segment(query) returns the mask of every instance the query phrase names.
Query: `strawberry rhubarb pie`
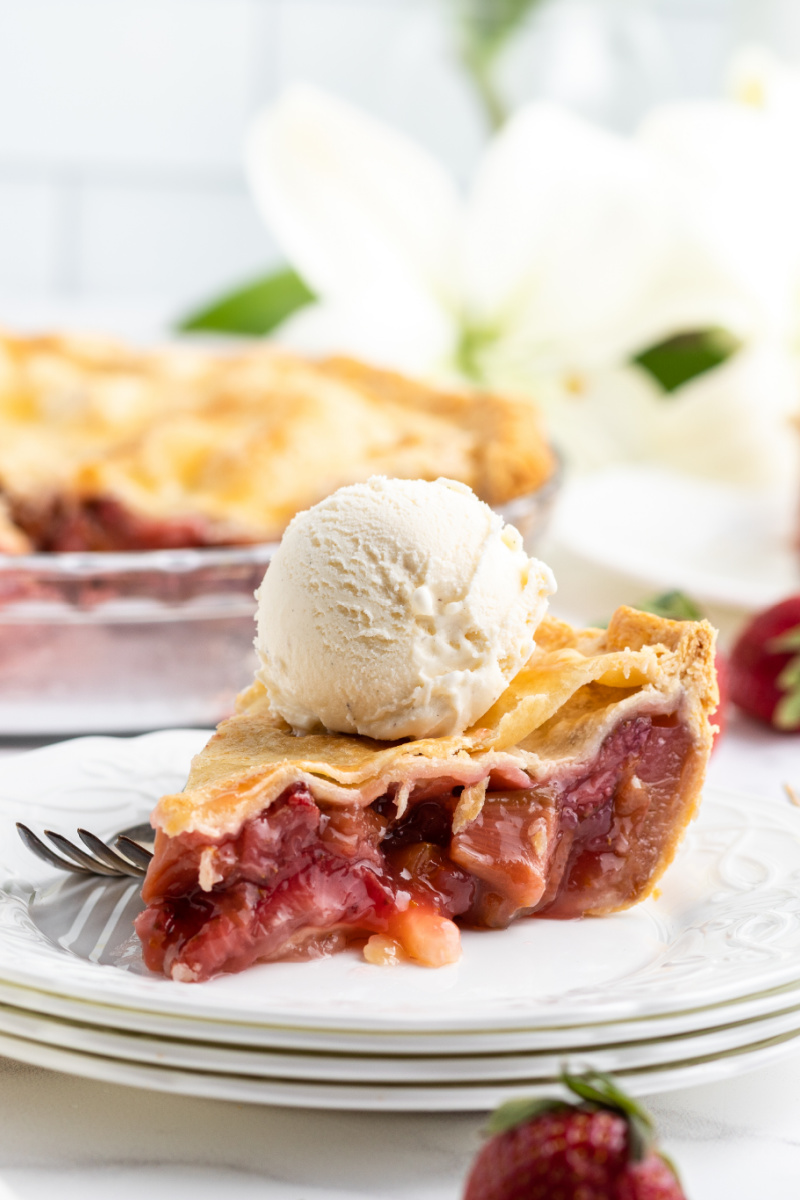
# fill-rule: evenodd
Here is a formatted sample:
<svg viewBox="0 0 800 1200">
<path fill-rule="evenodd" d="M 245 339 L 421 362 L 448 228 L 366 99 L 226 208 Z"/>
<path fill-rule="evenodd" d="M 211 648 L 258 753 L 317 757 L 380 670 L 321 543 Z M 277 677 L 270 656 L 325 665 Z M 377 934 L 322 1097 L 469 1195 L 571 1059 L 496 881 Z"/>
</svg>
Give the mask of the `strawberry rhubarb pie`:
<svg viewBox="0 0 800 1200">
<path fill-rule="evenodd" d="M 292 522 L 259 590 L 258 677 L 194 762 L 185 791 L 162 798 L 155 811 L 156 848 L 143 891 L 147 907 L 136 922 L 147 966 L 178 981 L 200 981 L 262 961 L 317 957 L 356 944 L 371 964 L 410 960 L 432 967 L 454 962 L 460 954 L 460 927 L 498 929 L 521 917 L 573 918 L 622 910 L 647 896 L 669 863 L 697 806 L 713 733 L 707 716 L 717 707 L 713 629 L 705 622 L 675 622 L 623 607 L 605 629 L 577 630 L 544 614 L 554 583 L 547 567 L 526 555 L 518 534 L 461 484 L 375 478 L 336 493 Z"/>
<path fill-rule="evenodd" d="M 262 344 L 230 354 L 180 346 L 142 351 L 107 340 L 70 337 L 16 337 L 0 333 L 0 554 L 81 551 L 122 551 L 261 542 L 278 539 L 292 516 L 341 486 L 379 474 L 432 479 L 443 473 L 466 482 L 489 504 L 498 505 L 539 490 L 553 475 L 557 463 L 536 410 L 529 403 L 498 395 L 441 391 L 350 359 L 306 360 Z"/>
</svg>

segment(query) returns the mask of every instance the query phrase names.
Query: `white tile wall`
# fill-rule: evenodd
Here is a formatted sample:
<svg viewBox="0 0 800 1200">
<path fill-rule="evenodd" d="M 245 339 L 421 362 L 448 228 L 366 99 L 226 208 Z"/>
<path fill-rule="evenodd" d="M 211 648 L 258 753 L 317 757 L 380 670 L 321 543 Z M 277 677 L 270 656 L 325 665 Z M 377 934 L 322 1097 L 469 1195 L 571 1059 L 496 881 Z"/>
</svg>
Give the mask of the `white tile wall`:
<svg viewBox="0 0 800 1200">
<path fill-rule="evenodd" d="M 277 260 L 278 253 L 246 192 L 233 189 L 200 189 L 189 186 L 156 187 L 143 185 L 116 184 L 86 186 L 83 199 L 79 231 L 80 267 L 77 285 L 81 293 L 116 297 L 134 294 L 159 294 L 172 296 L 177 304 L 191 306 L 208 297 L 222 283 L 239 282 Z"/>
<path fill-rule="evenodd" d="M 98 311 L 109 296 L 128 312 L 152 302 L 160 314 L 177 311 L 278 261 L 279 252 L 260 225 L 247 196 L 240 164 L 241 139 L 252 112 L 290 81 L 302 78 L 334 90 L 417 137 L 465 179 L 484 138 L 482 116 L 454 61 L 450 14 L 456 0 L 0 0 L 0 313 L 4 319 L 69 299 L 76 311 Z M 665 47 L 681 67 L 662 87 L 697 92 L 714 88 L 735 12 L 769 9 L 771 29 L 786 29 L 779 17 L 786 5 L 800 11 L 800 0 L 545 0 L 540 20 L 566 24 L 567 43 L 557 52 L 520 46 L 515 69 L 531 92 L 558 91 L 576 73 L 574 47 L 588 54 L 588 24 L 575 14 L 581 8 L 595 11 L 645 9 L 661 23 Z M 619 120 L 613 105 L 603 116 Z"/>
<path fill-rule="evenodd" d="M 241 143 L 258 95 L 273 95 L 277 77 L 266 50 L 274 44 L 280 6 L 265 0 L 0 0 L 0 295 L 5 313 L 14 297 L 111 298 L 154 298 L 178 310 L 277 262 L 278 253 L 253 211 L 241 171 Z M 254 86 L 266 66 L 271 85 Z"/>
<path fill-rule="evenodd" d="M 456 62 L 452 29 L 447 19 L 454 0 L 397 0 L 393 3 L 371 3 L 360 0 L 283 0 L 280 9 L 278 79 L 280 87 L 297 78 L 308 79 L 371 111 L 376 116 L 407 130 L 446 162 L 462 178 L 467 174 L 486 136 L 483 118 Z"/>
<path fill-rule="evenodd" d="M 739 25 L 746 36 L 755 40 L 764 40 L 779 50 L 796 58 L 800 55 L 800 4 L 795 0 L 752 0 L 746 1 L 741 6 Z"/>
<path fill-rule="evenodd" d="M 720 92 L 725 88 L 727 66 L 734 49 L 748 34 L 740 19 L 747 9 L 754 9 L 765 0 L 709 0 L 697 10 L 696 0 L 658 0 L 656 15 L 662 18 L 662 39 L 671 64 L 670 86 L 673 95 L 700 96 L 711 91 Z"/>
<path fill-rule="evenodd" d="M 641 112 L 660 99 L 668 89 L 671 61 L 670 48 L 652 4 L 642 4 L 637 0 L 548 0 L 536 8 L 522 35 L 516 39 L 507 57 L 504 73 L 507 91 L 518 103 L 544 94 L 589 118 L 623 129 L 633 127 Z"/>
<path fill-rule="evenodd" d="M 131 164 L 172 168 L 237 166 L 242 125 L 247 115 L 249 80 L 248 72 L 253 14 L 251 0 L 5 0 L 0 7 L 0 114 L 0 156 L 81 166 Z"/>
<path fill-rule="evenodd" d="M 0 174 L 0 292 L 15 292 L 24 296 L 39 294 L 48 290 L 54 283 L 53 273 L 56 256 L 57 198 L 55 188 L 43 182 L 28 182 L 3 179 Z"/>
</svg>

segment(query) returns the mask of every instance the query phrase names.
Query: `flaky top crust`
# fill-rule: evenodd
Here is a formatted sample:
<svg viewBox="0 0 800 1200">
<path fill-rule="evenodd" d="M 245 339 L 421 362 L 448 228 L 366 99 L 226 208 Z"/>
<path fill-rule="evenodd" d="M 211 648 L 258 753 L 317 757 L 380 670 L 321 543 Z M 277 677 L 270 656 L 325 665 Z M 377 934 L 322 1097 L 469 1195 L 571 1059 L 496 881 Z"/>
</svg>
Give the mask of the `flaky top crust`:
<svg viewBox="0 0 800 1200">
<path fill-rule="evenodd" d="M 493 770 L 536 780 L 552 776 L 554 770 L 590 761 L 604 738 L 618 722 L 630 716 L 677 712 L 692 734 L 693 752 L 685 773 L 690 796 L 697 796 L 713 734 L 707 718 L 719 704 L 714 662 L 715 630 L 706 622 L 677 622 L 623 607 L 616 611 L 607 629 L 577 629 L 548 616 L 539 628 L 535 653 L 492 708 L 470 729 L 460 736 L 387 743 L 352 735 L 320 733 L 298 736 L 270 710 L 262 685 L 255 683 L 239 697 L 237 713 L 222 724 L 192 765 L 185 791 L 162 798 L 153 815 L 153 823 L 171 837 L 194 831 L 211 838 L 238 833 L 243 823 L 265 809 L 292 783 L 304 781 L 320 804 L 365 806 L 392 789 L 401 808 L 412 785 L 425 780 L 447 778 L 469 790 Z M 686 806 L 686 821 L 693 813 L 692 802 Z"/>
<path fill-rule="evenodd" d="M 536 409 L 525 401 L 487 394 L 440 391 L 342 357 L 312 363 L 261 344 L 243 352 L 225 354 L 181 346 L 144 352 L 102 339 L 0 337 L 0 491 L 12 502 L 34 503 L 67 497 L 79 502 L 110 498 L 144 519 L 201 518 L 209 542 L 273 540 L 279 536 L 293 515 L 340 487 L 375 475 L 433 479 L 442 475 L 465 481 L 489 504 L 500 504 L 541 487 L 556 467 Z M 0 528 L 0 549 L 15 552 L 14 536 Z"/>
</svg>

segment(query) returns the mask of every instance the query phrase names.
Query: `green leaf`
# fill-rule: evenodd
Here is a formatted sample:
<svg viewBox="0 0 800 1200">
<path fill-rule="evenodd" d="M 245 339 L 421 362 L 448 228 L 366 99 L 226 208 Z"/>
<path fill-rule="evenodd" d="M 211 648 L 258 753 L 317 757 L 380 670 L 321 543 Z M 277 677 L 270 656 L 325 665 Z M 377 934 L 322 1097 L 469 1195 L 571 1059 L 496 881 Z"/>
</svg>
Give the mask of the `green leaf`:
<svg viewBox="0 0 800 1200">
<path fill-rule="evenodd" d="M 772 722 L 775 727 L 784 731 L 793 731 L 800 730 L 800 655 L 796 655 L 787 662 L 776 679 L 776 686 L 786 693 L 779 701 L 773 713 Z"/>
<path fill-rule="evenodd" d="M 619 1087 L 613 1077 L 603 1072 L 591 1070 L 579 1076 L 575 1076 L 563 1071 L 561 1077 L 563 1082 L 571 1091 L 582 1099 L 598 1106 L 615 1108 L 627 1115 L 635 1116 L 644 1124 L 652 1128 L 653 1124 L 652 1119 L 643 1107 Z"/>
<path fill-rule="evenodd" d="M 290 269 L 283 269 L 252 282 L 223 296 L 181 320 L 176 328 L 184 332 L 215 332 L 231 334 L 262 335 L 269 333 L 295 312 L 314 301 L 315 296 L 296 272 Z"/>
<path fill-rule="evenodd" d="M 591 1071 L 581 1076 L 572 1076 L 566 1072 L 562 1072 L 562 1081 L 575 1094 L 590 1105 L 617 1111 L 628 1120 L 630 1155 L 633 1161 L 640 1161 L 646 1156 L 654 1141 L 654 1125 L 652 1119 L 645 1109 L 619 1087 L 611 1076 L 601 1072 Z"/>
<path fill-rule="evenodd" d="M 770 639 L 767 644 L 767 648 L 770 653 L 791 653 L 800 651 L 800 625 L 797 625 Z"/>
<path fill-rule="evenodd" d="M 547 1113 L 563 1111 L 571 1107 L 564 1102 L 556 1099 L 530 1098 L 511 1099 L 499 1106 L 491 1115 L 485 1127 L 485 1134 L 492 1135 L 502 1133 L 517 1127 Z"/>
<path fill-rule="evenodd" d="M 775 680 L 776 688 L 785 693 L 778 702 L 773 713 L 772 722 L 775 727 L 787 732 L 800 730 L 800 653 L 800 625 L 796 625 L 769 640 L 765 646 L 770 653 L 787 653 L 793 655 L 783 666 Z"/>
<path fill-rule="evenodd" d="M 786 691 L 798 691 L 800 694 L 800 654 L 789 660 L 783 668 L 776 679 L 776 683 L 779 689 Z"/>
<path fill-rule="evenodd" d="M 800 730 L 800 691 L 789 693 L 779 701 L 773 713 L 772 722 L 775 727 L 783 731 L 788 732 Z"/>
<path fill-rule="evenodd" d="M 740 348 L 741 343 L 733 334 L 721 328 L 711 328 L 706 330 L 688 331 L 674 336 L 635 355 L 631 361 L 643 368 L 669 395 L 691 380 L 726 361 Z"/>
<path fill-rule="evenodd" d="M 668 619 L 680 621 L 685 620 L 697 621 L 703 619 L 703 613 L 693 600 L 678 590 L 673 590 L 639 601 L 632 606 L 641 611 L 650 613 Z M 607 628 L 609 623 L 608 618 L 592 622 L 596 627 Z"/>
<path fill-rule="evenodd" d="M 629 1156 L 634 1161 L 641 1161 L 654 1145 L 655 1133 L 652 1118 L 642 1106 L 619 1087 L 613 1077 L 601 1072 L 591 1070 L 577 1077 L 563 1070 L 561 1077 L 563 1084 L 583 1101 L 578 1110 L 606 1109 L 617 1113 L 628 1122 Z M 484 1131 L 489 1135 L 504 1133 L 548 1113 L 574 1110 L 575 1106 L 556 1099 L 517 1098 L 509 1101 L 496 1108 Z"/>
<path fill-rule="evenodd" d="M 703 614 L 694 601 L 679 590 L 673 590 L 640 602 L 636 606 L 639 610 L 657 615 L 667 619 L 696 621 L 702 619 Z"/>
</svg>

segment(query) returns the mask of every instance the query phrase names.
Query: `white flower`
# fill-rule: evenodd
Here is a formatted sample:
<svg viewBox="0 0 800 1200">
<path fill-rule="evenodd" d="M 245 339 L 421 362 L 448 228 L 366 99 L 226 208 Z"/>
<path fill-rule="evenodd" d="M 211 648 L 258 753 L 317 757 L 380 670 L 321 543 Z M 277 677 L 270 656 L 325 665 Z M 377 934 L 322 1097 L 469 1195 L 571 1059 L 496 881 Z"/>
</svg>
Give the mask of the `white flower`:
<svg viewBox="0 0 800 1200">
<path fill-rule="evenodd" d="M 800 411 L 800 163 L 796 149 L 800 133 L 800 75 L 757 47 L 738 55 L 731 66 L 732 99 L 663 105 L 648 115 L 637 134 L 640 141 L 674 168 L 691 200 L 704 245 L 726 263 L 738 294 L 749 297 L 737 330 L 747 347 L 730 361 L 686 385 L 667 406 L 658 440 L 665 460 L 733 481 L 784 484 L 797 475 L 796 433 L 789 429 L 789 419 Z"/>
<path fill-rule="evenodd" d="M 348 352 L 419 375 L 524 390 L 547 408 L 556 439 L 579 465 L 598 465 L 616 458 L 649 458 L 703 470 L 680 445 L 706 413 L 725 407 L 706 390 L 715 371 L 668 398 L 641 369 L 630 365 L 631 355 L 675 333 L 718 325 L 748 338 L 761 326 L 776 327 L 761 311 L 775 295 L 775 269 L 755 287 L 760 251 L 738 246 L 735 230 L 746 218 L 725 208 L 726 173 L 698 173 L 702 139 L 693 139 L 683 157 L 669 139 L 681 125 L 679 111 L 655 117 L 640 139 L 621 138 L 545 103 L 524 106 L 489 144 L 465 199 L 441 165 L 417 144 L 339 100 L 309 87 L 295 87 L 258 117 L 249 135 L 246 156 L 248 175 L 258 206 L 289 260 L 320 299 L 283 326 L 280 339 L 305 350 Z M 741 471 L 741 454 L 716 454 L 719 471 L 753 479 L 760 471 Z M 738 355 L 726 366 L 729 376 L 748 366 Z M 763 196 L 754 184 L 750 204 L 757 211 Z M 740 164 L 739 173 L 747 183 L 749 168 Z"/>
<path fill-rule="evenodd" d="M 507 377 L 524 381 L 619 361 L 657 337 L 700 322 L 708 324 L 733 311 L 728 283 L 708 268 L 669 175 L 648 151 L 549 105 L 523 107 L 491 143 L 480 164 L 467 200 L 462 199 L 446 170 L 421 147 L 336 98 L 307 87 L 297 87 L 258 117 L 248 140 L 247 167 L 256 202 L 289 259 L 321 300 L 297 319 L 297 326 L 318 332 L 329 345 L 363 351 L 398 366 L 424 371 L 453 369 L 502 383 Z"/>
<path fill-rule="evenodd" d="M 779 113 L 733 101 L 702 101 L 660 106 L 645 119 L 637 135 L 643 143 L 671 165 L 692 198 L 694 212 L 705 245 L 725 261 L 739 289 L 750 298 L 749 317 L 744 330 L 749 336 L 789 337 L 800 325 L 800 220 L 800 163 L 795 149 L 800 133 L 800 79 L 795 109 L 779 107 Z"/>
</svg>

